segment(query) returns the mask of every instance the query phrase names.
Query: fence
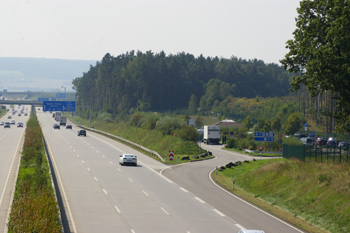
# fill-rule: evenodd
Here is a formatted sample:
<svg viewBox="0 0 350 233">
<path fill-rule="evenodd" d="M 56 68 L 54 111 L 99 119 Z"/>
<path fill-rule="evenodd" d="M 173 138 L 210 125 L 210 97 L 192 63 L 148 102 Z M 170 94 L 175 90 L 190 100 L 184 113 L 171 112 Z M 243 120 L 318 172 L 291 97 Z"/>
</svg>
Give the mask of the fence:
<svg viewBox="0 0 350 233">
<path fill-rule="evenodd" d="M 289 145 L 283 144 L 283 157 L 288 159 L 289 158 L 296 158 L 302 161 L 313 161 L 329 163 L 340 163 L 349 162 L 349 146 L 338 147 L 337 145 L 331 146 L 309 145 L 311 146 L 305 145 Z"/>
<path fill-rule="evenodd" d="M 319 132 L 311 131 L 313 132 L 315 133 L 315 137 L 323 137 L 327 139 L 331 137 L 336 138 L 337 138 L 338 141 L 350 141 L 350 134 L 338 133 L 334 132 L 330 133 L 331 132 Z M 303 131 L 297 132 L 300 134 L 305 134 L 310 135 L 311 132 L 310 130 L 306 130 L 308 131 Z"/>
</svg>

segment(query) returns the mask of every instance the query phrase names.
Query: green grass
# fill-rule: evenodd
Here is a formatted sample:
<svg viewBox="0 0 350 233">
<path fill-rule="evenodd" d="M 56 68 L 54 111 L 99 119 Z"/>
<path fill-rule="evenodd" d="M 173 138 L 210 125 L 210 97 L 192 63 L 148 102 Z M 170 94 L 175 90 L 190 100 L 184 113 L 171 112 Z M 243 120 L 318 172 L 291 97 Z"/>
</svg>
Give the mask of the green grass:
<svg viewBox="0 0 350 233">
<path fill-rule="evenodd" d="M 196 143 L 183 140 L 177 137 L 169 135 L 164 135 L 160 132 L 155 130 L 148 130 L 136 127 L 133 127 L 125 123 L 114 124 L 114 123 L 99 122 L 95 121 L 89 124 L 89 120 L 86 120 L 80 117 L 74 116 L 73 117 L 67 114 L 67 116 L 75 122 L 80 122 L 80 124 L 92 128 L 106 132 L 123 138 L 136 143 L 157 152 L 164 158 L 164 155 L 169 153 L 170 150 L 174 151 L 175 157 L 174 161 L 169 161 L 167 157 L 167 164 L 177 164 L 178 162 L 177 156 L 181 157 L 180 158 L 180 163 L 188 162 L 188 160 L 181 160 L 183 156 L 190 156 L 190 160 L 199 160 L 191 158 L 194 155 L 198 155 L 200 150 L 202 154 L 203 153 L 207 152 L 200 148 Z"/>
<path fill-rule="evenodd" d="M 321 229 L 331 232 L 350 232 L 350 164 L 330 164 L 310 162 L 304 163 L 297 160 L 273 159 L 271 160 L 258 160 L 254 162 L 246 163 L 236 167 L 226 169 L 217 175 L 213 175 L 217 182 L 228 189 L 232 189 L 232 179 L 236 180 L 236 190 L 233 192 L 243 197 L 281 218 L 309 232 L 325 232 Z"/>
</svg>

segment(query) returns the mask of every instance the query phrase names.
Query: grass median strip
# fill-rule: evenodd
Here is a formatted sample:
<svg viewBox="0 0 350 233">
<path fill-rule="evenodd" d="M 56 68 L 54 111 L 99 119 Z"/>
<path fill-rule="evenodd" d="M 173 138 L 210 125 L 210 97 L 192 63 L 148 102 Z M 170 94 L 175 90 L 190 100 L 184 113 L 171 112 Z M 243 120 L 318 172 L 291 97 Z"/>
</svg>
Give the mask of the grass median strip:
<svg viewBox="0 0 350 233">
<path fill-rule="evenodd" d="M 273 159 L 271 160 L 263 160 L 251 161 L 248 163 L 243 162 L 239 165 L 233 166 L 223 169 L 217 173 L 213 172 L 213 177 L 219 185 L 266 211 L 308 232 L 350 232 L 350 201 L 349 197 L 350 191 L 350 164 L 330 164 L 309 162 L 311 163 L 305 163 L 298 160 Z M 235 180 L 234 190 L 232 190 L 233 180 Z"/>
</svg>

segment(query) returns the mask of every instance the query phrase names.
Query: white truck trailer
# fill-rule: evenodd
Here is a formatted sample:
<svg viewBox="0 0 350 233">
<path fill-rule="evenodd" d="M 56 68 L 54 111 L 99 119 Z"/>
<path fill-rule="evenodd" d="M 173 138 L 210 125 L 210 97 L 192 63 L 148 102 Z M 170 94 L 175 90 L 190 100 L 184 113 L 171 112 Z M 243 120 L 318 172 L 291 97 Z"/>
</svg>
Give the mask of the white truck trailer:
<svg viewBox="0 0 350 233">
<path fill-rule="evenodd" d="M 59 122 L 60 120 L 60 125 L 62 125 L 66 126 L 67 118 L 62 116 L 61 115 Z"/>
<path fill-rule="evenodd" d="M 204 126 L 204 130 L 203 141 L 204 144 L 219 144 L 220 139 L 221 137 L 220 133 L 221 131 L 220 126 Z"/>
</svg>

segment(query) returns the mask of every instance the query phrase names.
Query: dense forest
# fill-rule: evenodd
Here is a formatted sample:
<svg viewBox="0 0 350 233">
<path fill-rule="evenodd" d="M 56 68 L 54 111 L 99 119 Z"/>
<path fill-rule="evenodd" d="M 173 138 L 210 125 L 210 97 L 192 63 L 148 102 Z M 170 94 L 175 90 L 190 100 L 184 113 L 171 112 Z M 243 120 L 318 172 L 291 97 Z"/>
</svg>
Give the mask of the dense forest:
<svg viewBox="0 0 350 233">
<path fill-rule="evenodd" d="M 172 111 L 178 109 L 188 109 L 195 113 L 199 110 L 203 112 L 227 104 L 227 98 L 240 97 L 252 98 L 257 97 L 278 97 L 288 95 L 290 86 L 290 75 L 280 66 L 276 64 L 267 64 L 260 60 L 246 60 L 234 57 L 229 59 L 217 57 L 213 58 L 200 56 L 196 58 L 192 54 L 180 53 L 166 56 L 165 52 L 155 53 L 148 51 L 144 53 L 131 51 L 114 57 L 108 53 L 99 61 L 80 77 L 73 80 L 73 87 L 76 91 L 77 100 L 79 104 L 92 106 L 94 111 L 104 110 L 111 113 L 131 113 L 136 109 L 143 111 Z"/>
</svg>

